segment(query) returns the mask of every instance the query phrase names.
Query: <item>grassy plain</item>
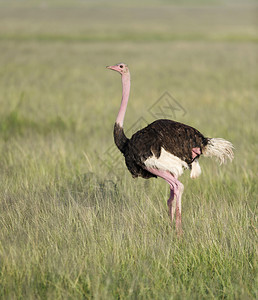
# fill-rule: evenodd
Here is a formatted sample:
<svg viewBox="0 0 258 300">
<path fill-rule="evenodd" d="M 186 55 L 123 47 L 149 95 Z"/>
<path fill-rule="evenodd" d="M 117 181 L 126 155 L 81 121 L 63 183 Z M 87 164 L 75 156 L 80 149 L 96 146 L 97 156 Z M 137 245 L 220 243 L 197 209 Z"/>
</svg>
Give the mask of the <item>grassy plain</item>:
<svg viewBox="0 0 258 300">
<path fill-rule="evenodd" d="M 220 1 L 179 2 L 161 1 L 157 2 L 75 1 L 10 1 L 0 3 L 0 224 L 0 298 L 7 299 L 257 299 L 257 261 L 256 250 L 257 232 L 256 211 L 257 189 L 257 33 L 255 27 L 255 3 L 242 1 L 236 4 Z M 113 125 L 120 104 L 121 86 L 119 75 L 106 70 L 104 66 L 120 62 L 128 62 L 132 76 L 132 91 L 125 122 L 126 130 L 141 117 L 149 123 L 155 119 L 147 110 L 167 90 L 187 112 L 175 111 L 175 119 L 196 127 L 208 137 L 225 137 L 234 144 L 236 156 L 232 164 L 221 166 L 208 159 L 199 160 L 204 173 L 195 181 L 189 179 L 189 171 L 180 178 L 186 187 L 183 197 L 183 239 L 177 239 L 167 215 L 166 201 L 169 192 L 166 184 L 161 180 L 132 179 L 120 157 L 119 164 L 107 152 L 113 141 L 112 135 Z M 103 159 L 111 169 L 103 165 Z"/>
</svg>

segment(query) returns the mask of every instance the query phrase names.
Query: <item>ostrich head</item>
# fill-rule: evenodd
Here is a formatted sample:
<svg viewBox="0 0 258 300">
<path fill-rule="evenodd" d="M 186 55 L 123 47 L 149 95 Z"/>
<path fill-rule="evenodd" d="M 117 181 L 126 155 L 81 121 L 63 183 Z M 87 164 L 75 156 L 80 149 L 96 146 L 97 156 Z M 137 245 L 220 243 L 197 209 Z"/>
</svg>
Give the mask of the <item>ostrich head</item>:
<svg viewBox="0 0 258 300">
<path fill-rule="evenodd" d="M 128 66 L 124 63 L 118 63 L 118 64 L 111 66 L 107 66 L 106 68 L 119 72 L 121 75 L 128 74 L 129 72 Z"/>
</svg>

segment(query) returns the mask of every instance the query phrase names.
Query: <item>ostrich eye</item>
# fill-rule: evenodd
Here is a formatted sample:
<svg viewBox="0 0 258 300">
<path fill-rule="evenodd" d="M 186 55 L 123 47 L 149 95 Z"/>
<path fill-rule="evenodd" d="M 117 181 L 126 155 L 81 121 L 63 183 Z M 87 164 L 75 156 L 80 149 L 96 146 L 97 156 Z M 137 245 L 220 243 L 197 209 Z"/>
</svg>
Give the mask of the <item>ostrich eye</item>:
<svg viewBox="0 0 258 300">
<path fill-rule="evenodd" d="M 120 65 L 120 68 L 123 68 L 123 65 Z"/>
</svg>

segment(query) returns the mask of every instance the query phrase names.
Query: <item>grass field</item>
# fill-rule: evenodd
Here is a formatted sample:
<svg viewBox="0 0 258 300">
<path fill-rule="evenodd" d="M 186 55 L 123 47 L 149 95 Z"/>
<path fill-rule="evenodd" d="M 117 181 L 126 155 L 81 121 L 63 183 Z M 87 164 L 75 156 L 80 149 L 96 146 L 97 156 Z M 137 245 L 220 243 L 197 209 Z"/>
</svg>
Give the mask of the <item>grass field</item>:
<svg viewBox="0 0 258 300">
<path fill-rule="evenodd" d="M 257 223 L 256 214 L 257 192 L 257 65 L 258 41 L 255 17 L 256 3 L 251 1 L 184 1 L 176 1 L 0 1 L 0 227 L 0 299 L 257 299 Z M 186 112 L 174 111 L 174 118 L 197 128 L 206 136 L 227 138 L 236 146 L 234 163 L 221 166 L 209 159 L 200 159 L 203 174 L 196 180 L 190 180 L 188 171 L 180 178 L 185 187 L 182 203 L 184 236 L 178 239 L 168 221 L 166 202 L 169 192 L 167 184 L 160 179 L 132 179 L 116 149 L 111 157 L 108 151 L 113 148 L 113 124 L 120 104 L 121 86 L 119 75 L 109 71 L 104 67 L 121 61 L 129 63 L 132 77 L 132 91 L 125 122 L 127 131 L 138 120 L 152 121 L 156 118 L 148 110 L 165 92 L 170 93 Z"/>
</svg>

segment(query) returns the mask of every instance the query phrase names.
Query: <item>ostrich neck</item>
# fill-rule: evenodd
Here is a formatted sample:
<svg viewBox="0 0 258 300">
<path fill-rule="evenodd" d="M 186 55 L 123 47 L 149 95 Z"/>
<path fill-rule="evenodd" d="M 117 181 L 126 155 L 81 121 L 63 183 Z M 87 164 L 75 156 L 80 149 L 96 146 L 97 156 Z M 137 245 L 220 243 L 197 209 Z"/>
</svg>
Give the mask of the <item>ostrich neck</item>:
<svg viewBox="0 0 258 300">
<path fill-rule="evenodd" d="M 123 124 L 126 110 L 128 101 L 129 100 L 130 86 L 130 73 L 128 72 L 127 74 L 123 74 L 122 77 L 122 96 L 121 105 L 117 116 L 116 123 L 123 127 Z"/>
</svg>

